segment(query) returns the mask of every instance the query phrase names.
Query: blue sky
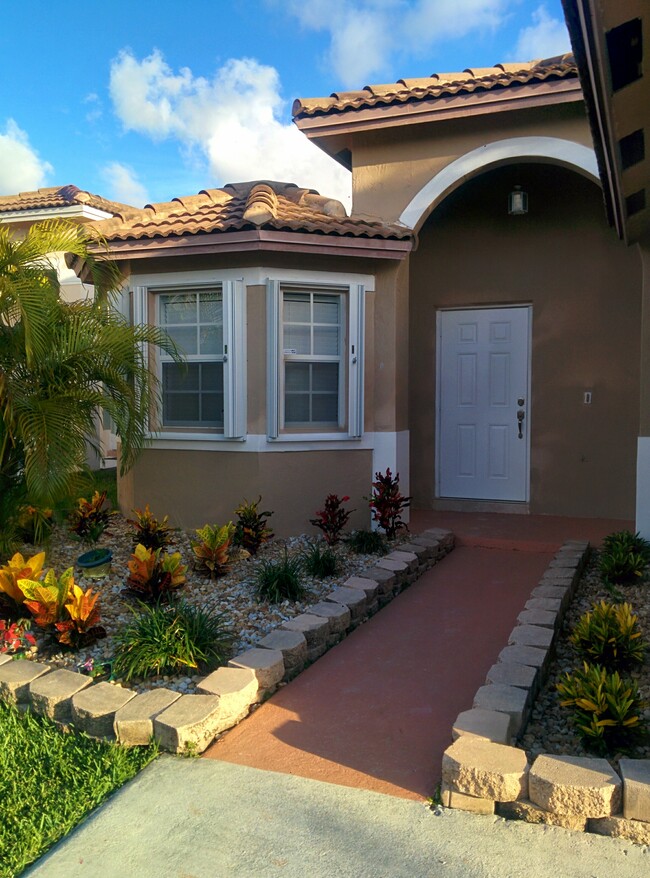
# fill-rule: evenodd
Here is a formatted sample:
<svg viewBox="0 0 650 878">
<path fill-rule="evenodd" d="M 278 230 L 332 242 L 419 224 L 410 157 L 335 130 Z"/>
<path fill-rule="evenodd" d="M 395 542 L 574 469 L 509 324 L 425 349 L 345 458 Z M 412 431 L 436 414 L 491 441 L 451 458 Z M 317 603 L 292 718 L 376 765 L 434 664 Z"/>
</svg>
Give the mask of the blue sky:
<svg viewBox="0 0 650 878">
<path fill-rule="evenodd" d="M 546 57 L 570 50 L 559 0 L 214 0 L 84 0 L 4 0 L 0 49 L 3 61 L 0 83 L 0 195 L 68 182 L 98 194 L 140 206 L 231 182 L 262 178 L 295 182 L 349 202 L 349 175 L 310 143 L 290 124 L 292 98 L 328 95 L 333 91 L 507 61 Z"/>
</svg>

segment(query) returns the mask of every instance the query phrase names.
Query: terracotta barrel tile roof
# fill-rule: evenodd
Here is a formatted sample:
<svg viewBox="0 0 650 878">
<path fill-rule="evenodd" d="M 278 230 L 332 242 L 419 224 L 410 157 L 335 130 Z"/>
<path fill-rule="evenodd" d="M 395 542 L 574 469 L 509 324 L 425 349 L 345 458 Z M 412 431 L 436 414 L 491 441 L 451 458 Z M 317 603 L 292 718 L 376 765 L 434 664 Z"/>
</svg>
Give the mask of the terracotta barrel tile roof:
<svg viewBox="0 0 650 878">
<path fill-rule="evenodd" d="M 461 72 L 447 73 L 433 73 L 430 77 L 401 79 L 394 84 L 368 85 L 361 90 L 334 93 L 328 97 L 295 99 L 292 112 L 295 118 L 317 115 L 323 115 L 425 99 L 429 100 L 462 93 L 475 93 L 488 90 L 520 86 L 551 79 L 578 78 L 578 70 L 572 53 L 550 58 L 518 63 L 505 63 L 486 68 L 468 68 Z"/>
<path fill-rule="evenodd" d="M 341 202 L 321 195 L 313 190 L 304 189 L 291 184 L 268 181 L 256 181 L 248 183 L 228 184 L 222 189 L 202 190 L 198 195 L 178 198 L 170 202 L 149 205 L 126 218 L 118 217 L 96 222 L 91 225 L 109 242 L 153 238 L 164 238 L 255 229 L 282 230 L 340 236 L 393 239 L 409 239 L 413 233 L 408 228 L 361 216 L 348 216 Z"/>
<path fill-rule="evenodd" d="M 82 190 L 71 184 L 60 187 L 48 187 L 16 194 L 0 196 L 0 213 L 10 211 L 33 210 L 81 205 L 85 205 L 117 215 L 125 216 L 132 213 L 137 209 L 132 206 L 112 201 Z"/>
</svg>

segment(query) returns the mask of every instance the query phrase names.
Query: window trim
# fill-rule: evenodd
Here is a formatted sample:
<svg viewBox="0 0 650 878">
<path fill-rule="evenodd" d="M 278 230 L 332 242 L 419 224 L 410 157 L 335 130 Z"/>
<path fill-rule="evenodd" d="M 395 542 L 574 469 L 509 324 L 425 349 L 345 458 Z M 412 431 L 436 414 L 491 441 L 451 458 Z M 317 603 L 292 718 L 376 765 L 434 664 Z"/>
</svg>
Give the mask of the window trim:
<svg viewBox="0 0 650 878">
<path fill-rule="evenodd" d="M 313 441 L 338 439 L 345 440 L 362 438 L 364 430 L 364 344 L 365 312 L 365 285 L 355 283 L 347 284 L 307 281 L 303 282 L 294 278 L 286 281 L 267 278 L 267 441 Z M 345 413 L 345 423 L 339 429 L 328 431 L 319 430 L 299 432 L 283 426 L 283 392 L 284 354 L 281 348 L 283 337 L 282 307 L 284 290 L 299 288 L 307 292 L 340 293 L 344 300 L 342 322 L 344 337 L 340 359 L 341 366 L 339 406 L 340 416 Z"/>
<path fill-rule="evenodd" d="M 209 440 L 244 440 L 247 434 L 246 315 L 246 289 L 243 278 L 206 277 L 203 273 L 195 280 L 192 272 L 179 277 L 173 274 L 163 278 L 151 278 L 149 284 L 133 286 L 133 324 L 150 322 L 149 307 L 149 297 L 154 295 L 154 318 L 156 326 L 160 326 L 160 294 L 189 291 L 220 289 L 222 296 L 223 318 L 223 357 L 219 361 L 223 362 L 224 416 L 224 428 L 181 427 L 161 424 L 156 430 L 149 424 L 149 436 L 156 439 L 173 438 L 199 438 Z M 147 349 L 142 349 L 147 365 L 156 370 L 157 377 L 161 381 L 163 357 L 157 356 L 154 365 Z"/>
</svg>

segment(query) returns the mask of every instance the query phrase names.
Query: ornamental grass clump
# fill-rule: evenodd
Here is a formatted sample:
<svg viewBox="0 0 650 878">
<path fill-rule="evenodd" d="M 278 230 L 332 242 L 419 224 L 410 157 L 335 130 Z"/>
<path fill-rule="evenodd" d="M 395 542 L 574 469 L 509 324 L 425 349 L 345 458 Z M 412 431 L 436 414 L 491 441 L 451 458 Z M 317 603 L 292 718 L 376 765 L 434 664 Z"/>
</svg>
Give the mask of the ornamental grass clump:
<svg viewBox="0 0 650 878">
<path fill-rule="evenodd" d="M 338 560 L 333 550 L 328 546 L 323 547 L 320 543 L 314 543 L 302 554 L 303 565 L 306 572 L 311 576 L 321 578 L 334 575 L 338 569 Z"/>
<path fill-rule="evenodd" d="M 581 657 L 586 661 L 599 664 L 609 670 L 624 670 L 643 663 L 645 652 L 645 648 L 638 622 L 638 617 L 633 613 L 630 603 L 614 604 L 602 600 L 593 606 L 592 610 L 583 615 L 577 623 L 570 637 L 571 642 Z"/>
<path fill-rule="evenodd" d="M 114 676 L 128 682 L 132 678 L 194 670 L 206 671 L 226 663 L 230 655 L 234 635 L 225 616 L 192 605 L 179 599 L 166 606 L 161 605 L 149 606 L 141 604 L 133 620 L 115 635 L 116 650 L 112 668 Z"/>
<path fill-rule="evenodd" d="M 645 705 L 641 697 L 636 681 L 622 678 L 617 671 L 611 672 L 597 664 L 590 664 L 585 661 L 582 670 L 564 674 L 557 686 L 562 706 L 573 708 L 573 722 L 585 746 L 601 754 L 612 753 L 630 746 L 645 733 L 642 722 L 642 711 Z"/>
<path fill-rule="evenodd" d="M 354 552 L 358 554 L 371 554 L 384 555 L 388 553 L 388 548 L 385 537 L 377 531 L 357 530 L 352 532 L 346 541 L 349 548 Z"/>
<path fill-rule="evenodd" d="M 251 502 L 245 500 L 234 510 L 238 518 L 234 534 L 234 543 L 253 555 L 257 553 L 261 545 L 274 537 L 273 531 L 267 526 L 267 520 L 274 514 L 270 511 L 259 511 L 258 507 L 262 499 L 260 494 L 257 501 Z"/>
<path fill-rule="evenodd" d="M 599 570 L 601 577 L 606 584 L 613 585 L 625 585 L 639 582 L 645 578 L 650 560 L 650 542 L 642 538 L 638 532 L 634 534 L 629 531 L 619 531 L 611 534 L 604 539 L 599 561 Z"/>
<path fill-rule="evenodd" d="M 294 601 L 300 600 L 305 594 L 305 590 L 301 582 L 302 564 L 301 558 L 297 556 L 289 558 L 285 547 L 284 558 L 277 562 L 263 560 L 257 571 L 257 596 L 260 601 L 267 601 L 273 604 L 280 603 L 285 600 Z"/>
</svg>

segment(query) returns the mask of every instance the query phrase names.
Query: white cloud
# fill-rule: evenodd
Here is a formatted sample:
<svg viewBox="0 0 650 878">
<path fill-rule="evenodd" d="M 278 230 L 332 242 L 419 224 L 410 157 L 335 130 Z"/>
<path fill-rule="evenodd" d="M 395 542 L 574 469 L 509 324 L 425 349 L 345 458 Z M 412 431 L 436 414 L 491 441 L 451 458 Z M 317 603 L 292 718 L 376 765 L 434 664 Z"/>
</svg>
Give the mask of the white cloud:
<svg viewBox="0 0 650 878">
<path fill-rule="evenodd" d="M 210 78 L 196 77 L 188 67 L 173 71 L 158 50 L 140 61 L 128 50 L 123 50 L 111 64 L 110 91 L 115 111 L 126 129 L 146 135 L 156 140 L 172 138 L 177 141 L 185 157 L 201 155 L 208 164 L 210 179 L 204 185 L 260 179 L 273 179 L 316 188 L 324 194 L 339 198 L 350 206 L 350 174 L 314 146 L 290 123 L 281 121 L 286 105 L 281 95 L 279 76 L 273 67 L 262 65 L 253 59 L 230 59 Z"/>
<path fill-rule="evenodd" d="M 118 162 L 111 162 L 102 169 L 102 175 L 109 187 L 108 197 L 118 201 L 138 207 L 142 207 L 150 200 L 145 187 L 138 179 L 132 168 Z"/>
<path fill-rule="evenodd" d="M 4 133 L 0 133 L 0 194 L 10 194 L 37 189 L 45 184 L 47 175 L 54 169 L 49 163 L 41 159 L 36 151 L 30 145 L 27 133 L 20 128 L 13 119 L 8 119 Z"/>
<path fill-rule="evenodd" d="M 551 16 L 544 5 L 540 5 L 532 14 L 532 24 L 520 31 L 515 49 L 512 56 L 513 60 L 530 60 L 548 58 L 571 51 L 571 47 L 568 32 L 564 21 Z"/>
<path fill-rule="evenodd" d="M 504 22 L 511 0 L 457 0 L 452 4 L 438 0 L 330 0 L 290 0 L 288 9 L 306 29 L 328 31 L 331 39 L 326 59 L 345 87 L 359 88 L 386 72 L 394 56 L 428 55 L 436 45 L 451 39 L 460 39 L 470 33 L 496 29 Z"/>
</svg>

